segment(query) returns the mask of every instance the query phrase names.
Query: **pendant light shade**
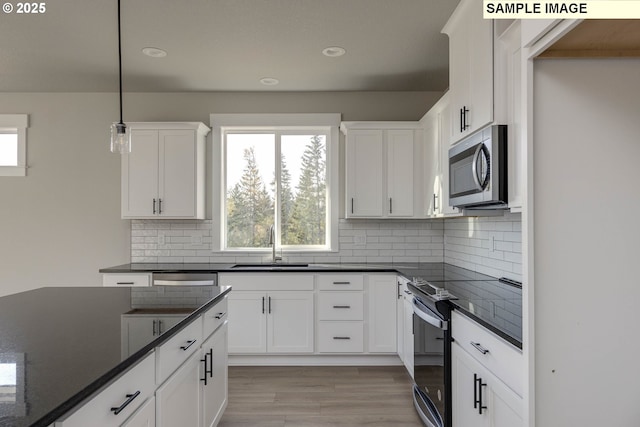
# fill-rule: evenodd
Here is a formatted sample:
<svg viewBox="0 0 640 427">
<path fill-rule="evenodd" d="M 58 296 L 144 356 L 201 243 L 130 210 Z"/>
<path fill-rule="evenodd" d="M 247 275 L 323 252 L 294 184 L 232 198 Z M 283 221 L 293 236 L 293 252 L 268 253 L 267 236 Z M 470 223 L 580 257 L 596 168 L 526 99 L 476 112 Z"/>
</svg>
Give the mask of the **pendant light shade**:
<svg viewBox="0 0 640 427">
<path fill-rule="evenodd" d="M 120 0 L 117 1 L 118 11 L 118 54 L 119 76 L 119 95 L 120 121 L 117 123 L 113 123 L 111 127 L 111 152 L 119 154 L 127 154 L 131 152 L 131 148 L 130 133 L 129 129 L 123 121 L 122 83 L 122 64 L 121 41 L 121 23 Z"/>
</svg>

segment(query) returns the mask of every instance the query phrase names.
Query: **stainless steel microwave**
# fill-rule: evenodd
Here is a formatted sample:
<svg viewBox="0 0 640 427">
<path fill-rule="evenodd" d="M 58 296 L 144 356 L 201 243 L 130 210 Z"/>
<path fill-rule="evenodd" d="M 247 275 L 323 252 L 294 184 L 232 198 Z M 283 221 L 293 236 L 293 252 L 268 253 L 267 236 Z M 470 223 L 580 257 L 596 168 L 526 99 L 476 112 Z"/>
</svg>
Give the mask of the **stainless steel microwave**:
<svg viewBox="0 0 640 427">
<path fill-rule="evenodd" d="M 491 125 L 477 132 L 452 146 L 449 150 L 449 204 L 454 207 L 469 209 L 494 209 L 507 208 L 507 125 Z"/>
</svg>

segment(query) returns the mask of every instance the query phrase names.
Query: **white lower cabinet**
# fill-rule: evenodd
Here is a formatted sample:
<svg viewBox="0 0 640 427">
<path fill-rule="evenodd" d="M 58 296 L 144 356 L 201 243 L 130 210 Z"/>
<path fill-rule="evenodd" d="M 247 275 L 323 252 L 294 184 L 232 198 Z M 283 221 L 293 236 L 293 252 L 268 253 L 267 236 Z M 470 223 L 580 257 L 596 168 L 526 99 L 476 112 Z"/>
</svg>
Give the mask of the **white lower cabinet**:
<svg viewBox="0 0 640 427">
<path fill-rule="evenodd" d="M 200 352 L 197 352 L 184 362 L 176 372 L 172 375 L 160 386 L 156 392 L 157 407 L 156 416 L 156 427 L 174 427 L 178 426 L 191 427 L 199 427 L 201 424 L 201 405 L 199 396 L 201 373 L 201 369 Z"/>
<path fill-rule="evenodd" d="M 121 426 L 139 408 L 150 398 L 152 398 L 155 388 L 155 378 L 154 374 L 155 356 L 153 352 L 145 358 L 95 396 L 72 413 L 55 422 L 55 427 L 75 427 L 98 426 L 104 427 Z"/>
<path fill-rule="evenodd" d="M 267 292 L 245 291 L 235 291 L 230 294 L 228 301 L 229 307 L 229 352 L 240 354 L 263 353 L 312 353 L 314 349 L 314 295 L 312 291 L 273 291 Z"/>
<path fill-rule="evenodd" d="M 228 328 L 226 322 L 209 338 L 203 343 L 202 348 L 201 360 L 203 369 L 200 386 L 200 392 L 202 412 L 202 427 L 212 427 L 218 424 L 227 405 L 228 399 L 228 369 L 227 344 Z"/>
<path fill-rule="evenodd" d="M 454 340 L 452 344 L 452 385 L 453 427 L 517 427 L 523 425 L 523 400 L 521 396 L 523 388 L 522 373 L 522 353 L 513 346 L 469 318 L 452 311 L 451 329 Z"/>
<path fill-rule="evenodd" d="M 155 397 L 151 397 L 121 426 L 124 427 L 155 427 L 156 423 L 156 410 Z"/>
<path fill-rule="evenodd" d="M 146 314 L 142 315 L 136 314 L 126 314 L 121 316 L 121 351 L 123 359 L 131 355 L 177 324 L 185 318 L 187 314 L 164 315 L 152 314 Z"/>
<path fill-rule="evenodd" d="M 388 275 L 376 274 L 374 275 L 367 275 L 368 281 L 368 306 L 369 310 L 368 323 L 368 352 L 373 353 L 397 353 L 396 298 L 397 294 L 396 275 Z"/>
<path fill-rule="evenodd" d="M 523 425 L 522 413 L 523 403 L 522 398 L 509 388 L 497 377 L 471 356 L 455 342 L 452 345 L 452 387 L 453 427 L 515 427 Z"/>
</svg>

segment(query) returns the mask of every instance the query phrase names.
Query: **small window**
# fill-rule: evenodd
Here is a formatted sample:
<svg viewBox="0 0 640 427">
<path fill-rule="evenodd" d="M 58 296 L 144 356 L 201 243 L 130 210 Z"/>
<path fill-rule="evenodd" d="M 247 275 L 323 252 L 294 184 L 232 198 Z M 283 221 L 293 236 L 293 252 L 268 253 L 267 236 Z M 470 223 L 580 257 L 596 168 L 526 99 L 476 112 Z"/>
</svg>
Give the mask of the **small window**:
<svg viewBox="0 0 640 427">
<path fill-rule="evenodd" d="M 26 130 L 28 122 L 28 116 L 21 114 L 0 114 L 0 176 L 26 176 Z"/>
</svg>

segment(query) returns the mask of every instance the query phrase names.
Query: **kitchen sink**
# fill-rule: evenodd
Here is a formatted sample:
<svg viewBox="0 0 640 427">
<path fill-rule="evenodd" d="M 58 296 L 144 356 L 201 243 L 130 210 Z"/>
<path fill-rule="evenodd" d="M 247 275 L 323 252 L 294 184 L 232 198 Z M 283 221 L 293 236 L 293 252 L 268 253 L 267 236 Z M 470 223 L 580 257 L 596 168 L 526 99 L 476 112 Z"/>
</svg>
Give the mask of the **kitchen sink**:
<svg viewBox="0 0 640 427">
<path fill-rule="evenodd" d="M 231 267 L 232 269 L 245 270 L 276 270 L 299 269 L 304 269 L 309 267 L 309 264 L 305 263 L 262 263 L 260 264 L 236 264 Z"/>
</svg>

